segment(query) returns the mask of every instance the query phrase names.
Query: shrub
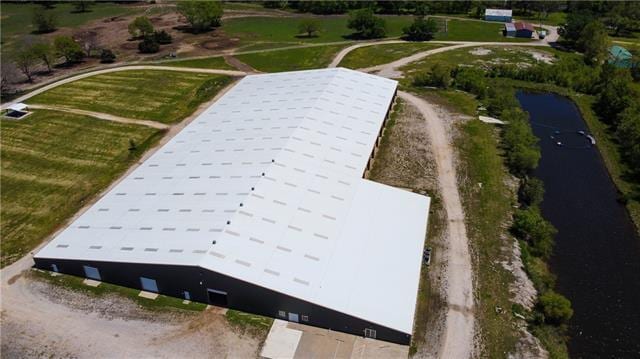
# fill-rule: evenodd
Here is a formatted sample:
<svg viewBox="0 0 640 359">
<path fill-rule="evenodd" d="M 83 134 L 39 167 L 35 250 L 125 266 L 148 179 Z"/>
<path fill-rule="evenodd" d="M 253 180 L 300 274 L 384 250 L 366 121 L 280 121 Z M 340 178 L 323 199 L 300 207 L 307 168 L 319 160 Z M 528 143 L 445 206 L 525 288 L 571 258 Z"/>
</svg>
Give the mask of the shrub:
<svg viewBox="0 0 640 359">
<path fill-rule="evenodd" d="M 36 33 L 47 33 L 52 32 L 56 30 L 56 19 L 54 14 L 49 12 L 43 7 L 36 7 L 33 11 L 32 23 L 36 29 Z"/>
<path fill-rule="evenodd" d="M 155 53 L 159 51 L 159 45 L 157 41 L 152 37 L 148 36 L 149 37 L 145 37 L 138 45 L 138 48 L 141 53 Z"/>
<path fill-rule="evenodd" d="M 538 304 L 545 318 L 545 322 L 552 324 L 559 325 L 567 322 L 573 315 L 573 310 L 570 301 L 565 297 L 551 290 L 550 290 L 540 296 Z"/>
<path fill-rule="evenodd" d="M 457 67 L 454 72 L 454 82 L 456 87 L 460 89 L 474 94 L 481 99 L 486 97 L 487 91 L 487 84 L 485 76 L 482 70 L 474 68 L 464 67 Z"/>
<path fill-rule="evenodd" d="M 355 32 L 356 37 L 364 39 L 383 38 L 386 34 L 386 25 L 384 19 L 381 18 L 374 15 L 373 10 L 367 8 L 358 10 L 350 12 L 347 27 Z"/>
<path fill-rule="evenodd" d="M 116 56 L 110 49 L 103 49 L 100 55 L 101 63 L 111 63 L 115 62 Z"/>
<path fill-rule="evenodd" d="M 540 179 L 536 178 L 528 178 L 523 181 L 519 189 L 519 200 L 527 206 L 538 206 L 542 202 L 544 194 L 544 184 Z"/>
<path fill-rule="evenodd" d="M 424 41 L 433 39 L 434 36 L 438 29 L 437 23 L 432 18 L 426 19 L 420 16 L 415 18 L 413 23 L 409 26 L 403 29 L 403 33 L 406 39 L 412 41 Z"/>
<path fill-rule="evenodd" d="M 155 41 L 159 44 L 168 44 L 172 43 L 172 36 L 164 30 L 160 30 L 162 31 L 157 32 L 159 31 L 154 32 L 154 37 Z"/>
<path fill-rule="evenodd" d="M 448 66 L 438 63 L 431 68 L 430 72 L 421 74 L 415 77 L 413 83 L 417 86 L 431 86 L 443 88 L 448 88 L 451 83 L 451 70 Z"/>
<path fill-rule="evenodd" d="M 543 258 L 547 258 L 551 255 L 554 243 L 554 237 L 557 232 L 555 228 L 541 216 L 539 209 L 535 207 L 530 207 L 523 210 L 517 210 L 514 215 L 513 222 L 511 229 L 514 235 L 518 238 L 524 240 L 529 244 L 530 252 L 532 255 Z"/>
</svg>

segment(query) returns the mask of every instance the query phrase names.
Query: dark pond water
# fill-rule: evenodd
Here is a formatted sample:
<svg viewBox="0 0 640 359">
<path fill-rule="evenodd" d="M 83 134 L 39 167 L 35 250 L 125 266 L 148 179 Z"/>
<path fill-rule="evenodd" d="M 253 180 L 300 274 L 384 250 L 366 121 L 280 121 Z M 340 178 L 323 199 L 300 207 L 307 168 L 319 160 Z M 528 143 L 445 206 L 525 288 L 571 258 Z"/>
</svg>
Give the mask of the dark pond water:
<svg viewBox="0 0 640 359">
<path fill-rule="evenodd" d="M 596 146 L 591 146 L 589 138 L 577 132 L 582 130 L 588 136 L 588 129 L 575 105 L 568 99 L 554 94 L 519 92 L 517 97 L 523 109 L 529 112 L 533 131 L 540 139 L 542 158 L 534 175 L 544 181 L 546 191 L 541 209 L 543 214 L 558 230 L 551 269 L 558 276 L 557 289 L 571 300 L 575 312 L 570 324 L 570 336 L 569 349 L 572 358 L 640 358 L 640 241 L 624 206 L 616 201 L 617 191 L 609 176 Z"/>
</svg>

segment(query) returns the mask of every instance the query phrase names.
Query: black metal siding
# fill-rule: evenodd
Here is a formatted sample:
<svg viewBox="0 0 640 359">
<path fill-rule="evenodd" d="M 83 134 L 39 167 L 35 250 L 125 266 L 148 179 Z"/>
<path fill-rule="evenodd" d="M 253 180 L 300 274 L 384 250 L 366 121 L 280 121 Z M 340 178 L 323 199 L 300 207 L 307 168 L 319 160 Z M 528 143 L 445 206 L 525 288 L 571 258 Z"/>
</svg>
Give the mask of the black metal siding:
<svg viewBox="0 0 640 359">
<path fill-rule="evenodd" d="M 35 258 L 35 267 L 46 270 L 51 270 L 51 265 L 55 264 L 59 272 L 81 277 L 85 277 L 83 266 L 88 265 L 99 269 L 102 281 L 132 288 L 141 289 L 140 276 L 157 280 L 159 293 L 170 296 L 183 298 L 183 291 L 189 291 L 193 301 L 208 303 L 207 288 L 227 292 L 228 307 L 246 312 L 282 319 L 278 317 L 278 312 L 282 310 L 299 314 L 301 323 L 362 336 L 367 328 L 376 330 L 377 339 L 405 345 L 409 344 L 412 335 L 372 323 L 259 286 L 195 266 L 159 265 L 147 264 L 65 260 L 55 259 Z M 302 321 L 302 315 L 308 316 L 309 322 Z M 361 300 L 377 300 L 377 298 L 361 298 Z"/>
</svg>

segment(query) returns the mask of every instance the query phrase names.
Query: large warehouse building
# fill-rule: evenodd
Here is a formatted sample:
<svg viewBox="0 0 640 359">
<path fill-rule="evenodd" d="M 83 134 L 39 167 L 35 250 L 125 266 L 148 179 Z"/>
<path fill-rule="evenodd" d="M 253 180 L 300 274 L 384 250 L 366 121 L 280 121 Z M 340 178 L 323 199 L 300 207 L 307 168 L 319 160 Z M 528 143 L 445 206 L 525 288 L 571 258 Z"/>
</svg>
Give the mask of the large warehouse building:
<svg viewBox="0 0 640 359">
<path fill-rule="evenodd" d="M 396 81 L 340 68 L 247 76 L 112 189 L 34 256 L 37 267 L 259 314 L 408 345 L 411 338 L 430 198 L 364 179 L 396 93 Z"/>
</svg>

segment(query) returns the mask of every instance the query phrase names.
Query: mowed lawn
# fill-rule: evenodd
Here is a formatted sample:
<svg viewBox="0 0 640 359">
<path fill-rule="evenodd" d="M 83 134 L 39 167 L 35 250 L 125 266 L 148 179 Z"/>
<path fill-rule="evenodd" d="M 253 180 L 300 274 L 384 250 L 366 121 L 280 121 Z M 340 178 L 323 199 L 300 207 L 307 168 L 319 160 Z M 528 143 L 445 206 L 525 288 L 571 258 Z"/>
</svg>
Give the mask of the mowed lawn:
<svg viewBox="0 0 640 359">
<path fill-rule="evenodd" d="M 299 36 L 298 26 L 305 17 L 288 18 L 278 17 L 252 17 L 231 19 L 223 21 L 222 30 L 231 37 L 238 37 L 242 43 L 267 42 L 284 42 L 317 43 L 348 41 L 352 32 L 347 26 L 348 16 L 316 17 L 321 29 L 316 37 Z M 410 16 L 381 16 L 386 20 L 387 37 L 397 37 L 402 35 L 402 29 L 410 24 L 414 18 Z"/>
<path fill-rule="evenodd" d="M 129 70 L 98 75 L 72 82 L 55 88 L 29 99 L 27 103 L 38 104 L 56 105 L 121 116 L 128 118 L 150 120 L 166 123 L 171 123 L 179 121 L 191 114 L 200 104 L 210 99 L 221 89 L 231 82 L 231 78 L 227 76 L 174 71 L 152 70 Z"/>
<path fill-rule="evenodd" d="M 34 114 L 21 121 L 1 120 L 0 127 L 2 134 L 0 142 L 2 147 L 0 181 L 1 191 L 1 263 L 3 267 L 15 261 L 33 249 L 48 235 L 54 231 L 100 191 L 106 187 L 160 138 L 163 132 L 149 127 L 123 124 L 95 119 L 83 116 L 54 111 L 37 110 Z M 130 140 L 135 142 L 137 149 L 129 152 Z"/>
<path fill-rule="evenodd" d="M 165 66 L 177 67 L 196 68 L 217 69 L 230 70 L 237 70 L 236 68 L 228 64 L 223 57 L 219 56 L 212 57 L 189 59 L 185 60 L 169 61 L 159 63 L 158 65 Z"/>
<path fill-rule="evenodd" d="M 425 42 L 410 42 L 406 43 L 375 45 L 358 48 L 352 51 L 340 62 L 340 66 L 353 69 L 364 68 L 389 63 L 418 52 L 429 50 L 444 46 L 444 45 Z"/>
<path fill-rule="evenodd" d="M 319 46 L 302 48 L 296 49 L 280 50 L 240 55 L 235 56 L 241 61 L 260 71 L 267 72 L 275 72 L 301 70 L 320 68 L 326 67 L 340 50 L 349 45 L 330 45 L 326 46 Z"/>
</svg>

